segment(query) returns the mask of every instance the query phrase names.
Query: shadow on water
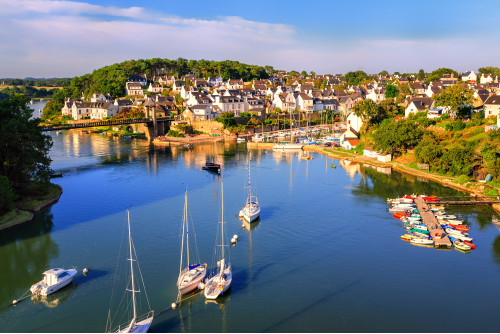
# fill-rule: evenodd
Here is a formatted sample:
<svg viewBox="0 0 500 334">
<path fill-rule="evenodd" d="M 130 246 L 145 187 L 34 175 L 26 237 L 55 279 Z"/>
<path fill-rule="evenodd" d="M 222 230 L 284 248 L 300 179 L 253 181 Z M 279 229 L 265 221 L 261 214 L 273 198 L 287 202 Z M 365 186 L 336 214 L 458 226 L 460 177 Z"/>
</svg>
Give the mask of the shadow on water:
<svg viewBox="0 0 500 334">
<path fill-rule="evenodd" d="M 36 214 L 32 221 L 12 228 L 4 231 L 0 235 L 0 270 L 2 277 L 2 284 L 0 284 L 0 305 L 9 304 L 13 299 L 17 298 L 21 295 L 34 283 L 41 279 L 44 271 L 48 269 L 51 258 L 58 256 L 58 246 L 51 238 L 50 232 L 53 226 L 52 219 L 52 215 L 47 209 Z"/>
<path fill-rule="evenodd" d="M 87 283 L 101 278 L 109 274 L 109 271 L 105 270 L 95 269 L 89 268 L 89 271 L 87 275 L 77 275 L 74 279 L 73 281 L 79 285 L 83 285 Z"/>
<path fill-rule="evenodd" d="M 274 324 L 266 329 L 262 330 L 262 332 L 269 332 L 278 330 L 279 332 L 279 327 L 288 323 L 288 322 L 300 317 L 304 313 L 326 301 L 330 300 L 333 297 L 350 289 L 362 281 L 359 279 L 350 283 L 339 289 L 333 291 L 327 294 L 311 303 L 306 305 L 300 309 L 294 312 L 288 316 L 278 321 Z"/>
</svg>

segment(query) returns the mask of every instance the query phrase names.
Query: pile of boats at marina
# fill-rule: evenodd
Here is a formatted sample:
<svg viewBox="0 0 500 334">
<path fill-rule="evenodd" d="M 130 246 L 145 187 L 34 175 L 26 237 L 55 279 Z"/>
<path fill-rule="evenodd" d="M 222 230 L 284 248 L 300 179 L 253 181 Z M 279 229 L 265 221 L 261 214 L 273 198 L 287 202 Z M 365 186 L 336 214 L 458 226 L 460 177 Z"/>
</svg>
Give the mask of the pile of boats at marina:
<svg viewBox="0 0 500 334">
<path fill-rule="evenodd" d="M 401 237 L 402 240 L 408 241 L 412 244 L 417 245 L 434 245 L 436 239 L 448 237 L 454 248 L 463 251 L 469 251 L 475 249 L 476 245 L 473 243 L 473 239 L 467 232 L 471 229 L 466 225 L 464 225 L 462 220 L 457 219 L 456 215 L 449 215 L 444 211 L 445 207 L 433 202 L 439 202 L 439 198 L 435 196 L 418 195 L 405 195 L 405 196 L 393 199 L 386 199 L 391 206 L 388 211 L 396 218 L 401 220 L 406 231 Z M 415 198 L 420 198 L 427 203 L 429 209 L 432 213 L 441 227 L 442 232 L 435 232 L 433 236 L 428 226 L 422 221 L 422 217 L 415 203 Z"/>
</svg>

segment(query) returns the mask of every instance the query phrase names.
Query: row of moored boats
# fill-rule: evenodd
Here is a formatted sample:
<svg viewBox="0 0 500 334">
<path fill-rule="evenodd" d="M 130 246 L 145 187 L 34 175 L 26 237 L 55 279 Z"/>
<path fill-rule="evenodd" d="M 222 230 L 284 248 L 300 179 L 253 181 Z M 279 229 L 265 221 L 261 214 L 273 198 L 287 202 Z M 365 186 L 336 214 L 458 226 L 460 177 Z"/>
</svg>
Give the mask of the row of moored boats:
<svg viewBox="0 0 500 334">
<path fill-rule="evenodd" d="M 435 196 L 415 195 L 405 195 L 405 196 L 393 199 L 386 200 L 391 206 L 389 210 L 395 218 L 400 219 L 403 223 L 406 233 L 400 237 L 402 239 L 416 245 L 434 245 L 435 240 L 448 237 L 452 243 L 454 248 L 463 251 L 470 251 L 476 247 L 471 236 L 467 232 L 471 229 L 466 225 L 464 225 L 462 220 L 457 219 L 456 215 L 450 215 L 445 212 L 443 205 L 433 204 L 433 202 L 438 202 L 439 198 Z M 429 209 L 433 214 L 444 232 L 437 232 L 432 236 L 427 225 L 422 222 L 422 217 L 414 201 L 418 197 L 422 198 L 428 205 Z"/>
</svg>

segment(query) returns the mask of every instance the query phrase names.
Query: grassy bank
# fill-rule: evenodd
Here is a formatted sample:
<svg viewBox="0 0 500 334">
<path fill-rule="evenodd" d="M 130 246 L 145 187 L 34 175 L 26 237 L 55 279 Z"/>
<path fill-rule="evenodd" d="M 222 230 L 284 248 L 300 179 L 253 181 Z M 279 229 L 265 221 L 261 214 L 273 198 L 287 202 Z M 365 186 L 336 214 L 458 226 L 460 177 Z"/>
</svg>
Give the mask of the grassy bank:
<svg viewBox="0 0 500 334">
<path fill-rule="evenodd" d="M 33 217 L 33 213 L 53 204 L 58 201 L 62 193 L 62 189 L 58 184 L 48 183 L 47 185 L 43 184 L 43 192 L 40 191 L 40 185 L 35 185 L 31 186 L 38 189 L 38 191 L 30 191 L 31 195 L 20 198 L 14 203 L 15 208 L 0 216 L 0 230 L 8 228 L 26 222 L 31 221 Z"/>
</svg>

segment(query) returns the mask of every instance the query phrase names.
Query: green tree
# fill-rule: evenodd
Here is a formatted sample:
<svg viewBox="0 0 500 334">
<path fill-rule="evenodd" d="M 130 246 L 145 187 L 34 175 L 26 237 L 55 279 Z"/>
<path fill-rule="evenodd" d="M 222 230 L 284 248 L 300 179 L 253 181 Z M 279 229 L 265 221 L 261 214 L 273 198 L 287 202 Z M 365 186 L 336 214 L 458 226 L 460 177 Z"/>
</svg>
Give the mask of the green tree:
<svg viewBox="0 0 500 334">
<path fill-rule="evenodd" d="M 490 67 L 483 67 L 478 69 L 478 72 L 484 75 L 484 74 L 488 74 L 492 76 L 500 76 L 500 68 L 496 67 L 493 67 L 489 66 Z"/>
<path fill-rule="evenodd" d="M 384 118 L 387 117 L 394 117 L 399 114 L 401 113 L 401 109 L 398 106 L 393 98 L 388 98 L 380 102 L 379 106 L 380 114 L 384 116 Z"/>
<path fill-rule="evenodd" d="M 306 78 L 307 76 L 307 72 L 304 70 L 300 73 L 303 78 Z"/>
<path fill-rule="evenodd" d="M 388 71 L 384 70 L 380 72 L 379 75 L 386 76 L 389 74 Z"/>
<path fill-rule="evenodd" d="M 459 84 L 457 84 L 448 87 L 433 97 L 436 106 L 450 107 L 452 111 L 457 112 L 461 109 L 470 107 L 473 102 L 473 97 L 474 91 L 470 89 Z"/>
<path fill-rule="evenodd" d="M 22 190 L 26 190 L 29 183 L 33 180 L 45 182 L 49 182 L 49 172 L 51 159 L 48 156 L 52 141 L 50 136 L 44 134 L 39 126 L 40 119 L 31 119 L 32 110 L 27 105 L 29 99 L 21 95 L 17 95 L 0 101 L 0 141 L 2 144 L 0 147 L 0 160 L 2 163 L 0 166 L 0 175 L 6 176 L 13 186 Z"/>
<path fill-rule="evenodd" d="M 417 78 L 421 80 L 425 79 L 425 73 L 423 69 L 420 69 L 417 75 Z"/>
<path fill-rule="evenodd" d="M 385 89 L 385 97 L 388 98 L 394 98 L 399 95 L 399 90 L 397 86 L 392 85 L 388 84 Z"/>
<path fill-rule="evenodd" d="M 234 113 L 232 112 L 223 112 L 220 117 L 216 118 L 215 120 L 223 124 L 225 128 L 233 126 L 237 126 L 235 125 L 237 124 L 235 120 Z"/>
<path fill-rule="evenodd" d="M 0 214 L 7 212 L 12 209 L 13 205 L 13 202 L 15 198 L 15 193 L 13 188 L 8 178 L 4 175 L 0 175 Z"/>
<path fill-rule="evenodd" d="M 440 68 L 430 73 L 426 81 L 428 83 L 432 81 L 435 81 L 440 80 L 444 73 L 445 74 L 453 74 L 455 78 L 458 78 L 459 77 L 457 72 L 451 69 L 447 68 Z"/>
<path fill-rule="evenodd" d="M 363 80 L 368 79 L 368 75 L 363 71 L 358 70 L 358 71 L 353 72 L 349 72 L 345 74 L 345 79 L 348 84 L 353 85 L 359 85 Z"/>
<path fill-rule="evenodd" d="M 418 145 L 424 133 L 424 132 L 415 121 L 409 120 L 404 120 L 396 121 L 393 119 L 386 119 L 372 132 L 373 134 L 374 144 L 375 148 L 387 153 L 401 153 Z"/>
<path fill-rule="evenodd" d="M 439 159 L 443 154 L 444 150 L 435 137 L 430 135 L 426 135 L 415 148 L 415 155 L 417 162 L 423 163 L 431 165 Z"/>
<path fill-rule="evenodd" d="M 363 123 L 367 124 L 368 123 L 372 120 L 376 120 L 377 122 L 380 117 L 380 112 L 379 107 L 373 100 L 369 99 L 358 102 L 354 105 L 353 110 L 356 115 L 362 119 Z"/>
</svg>

